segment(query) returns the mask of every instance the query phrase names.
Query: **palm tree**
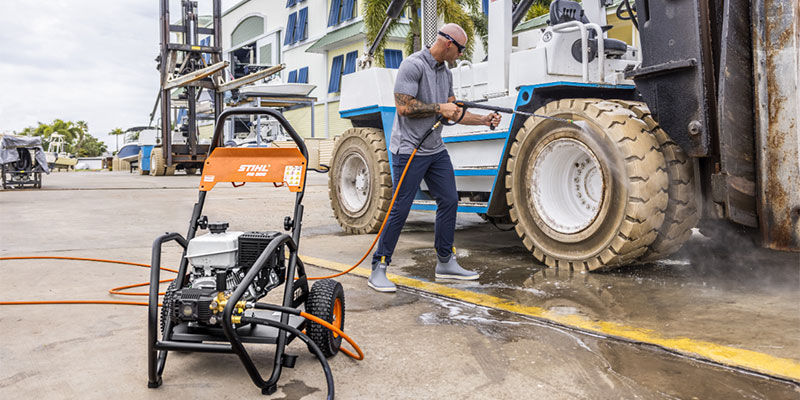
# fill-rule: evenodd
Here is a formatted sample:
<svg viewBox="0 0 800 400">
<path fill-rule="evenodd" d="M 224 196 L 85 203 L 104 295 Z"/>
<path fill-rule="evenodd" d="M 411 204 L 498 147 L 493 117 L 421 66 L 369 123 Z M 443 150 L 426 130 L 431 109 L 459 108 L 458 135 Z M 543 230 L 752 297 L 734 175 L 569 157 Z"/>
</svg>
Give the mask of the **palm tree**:
<svg viewBox="0 0 800 400">
<path fill-rule="evenodd" d="M 84 121 L 78 121 L 75 125 L 76 130 L 75 131 L 75 136 L 76 140 L 74 145 L 71 152 L 77 155 L 82 152 L 81 151 L 85 141 L 86 141 L 86 137 L 88 132 L 88 124 Z"/>
<path fill-rule="evenodd" d="M 472 17 L 486 18 L 480 12 L 481 0 L 437 0 L 437 11 L 446 23 L 455 23 L 461 26 L 469 34 L 477 31 Z M 365 13 L 364 20 L 367 28 L 366 37 L 369 44 L 373 42 L 384 21 L 386 16 L 385 12 L 392 0 L 365 0 Z M 410 0 L 406 3 L 409 7 L 411 20 L 409 33 L 406 39 L 405 53 L 410 54 L 422 48 L 420 37 L 421 33 L 421 23 L 418 14 L 420 7 L 420 0 Z M 377 65 L 384 66 L 383 50 L 385 46 L 386 35 L 384 37 L 376 50 L 375 58 Z M 462 58 L 470 58 L 473 52 L 473 41 L 469 40 Z M 389 26 L 389 32 L 398 21 L 393 20 Z M 486 36 L 479 31 L 478 36 Z M 469 14 L 466 9 L 470 10 Z"/>
<path fill-rule="evenodd" d="M 116 149 L 115 154 L 119 151 L 118 140 L 119 136 L 125 134 L 123 130 L 119 128 L 116 128 L 106 134 L 117 137 L 116 138 Z"/>
</svg>

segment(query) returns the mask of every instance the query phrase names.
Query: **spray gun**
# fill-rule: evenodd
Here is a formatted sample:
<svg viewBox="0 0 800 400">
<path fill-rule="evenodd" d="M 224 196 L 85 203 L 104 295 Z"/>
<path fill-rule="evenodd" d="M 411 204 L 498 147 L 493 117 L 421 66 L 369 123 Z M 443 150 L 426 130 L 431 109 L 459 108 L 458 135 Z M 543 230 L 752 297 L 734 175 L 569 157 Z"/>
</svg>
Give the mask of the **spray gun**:
<svg viewBox="0 0 800 400">
<path fill-rule="evenodd" d="M 483 104 L 478 102 L 473 102 L 457 100 L 453 103 L 462 108 L 461 116 L 455 121 L 451 123 L 441 122 L 445 125 L 454 125 L 460 122 L 465 115 L 468 108 L 474 108 L 488 110 L 497 113 L 515 114 L 527 117 L 537 117 L 561 122 L 570 124 L 574 124 L 574 120 L 543 115 L 521 111 L 516 110 L 509 108 L 499 107 L 487 104 Z M 493 130 L 496 128 L 493 124 L 489 127 Z"/>
</svg>

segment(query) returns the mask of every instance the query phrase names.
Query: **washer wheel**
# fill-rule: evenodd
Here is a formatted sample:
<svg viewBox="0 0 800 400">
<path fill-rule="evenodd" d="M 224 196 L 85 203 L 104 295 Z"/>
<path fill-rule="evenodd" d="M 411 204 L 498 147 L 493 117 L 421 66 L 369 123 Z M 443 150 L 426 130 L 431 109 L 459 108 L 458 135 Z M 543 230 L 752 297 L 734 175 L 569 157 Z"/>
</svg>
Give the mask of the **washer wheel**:
<svg viewBox="0 0 800 400">
<path fill-rule="evenodd" d="M 343 287 L 339 282 L 330 279 L 326 279 L 315 282 L 310 291 L 306 304 L 306 312 L 322 319 L 341 330 L 344 330 L 345 314 L 345 301 Z M 339 335 L 319 324 L 309 321 L 306 328 L 308 335 L 312 340 L 321 350 L 326 357 L 331 357 L 337 354 L 341 345 L 342 337 Z"/>
<path fill-rule="evenodd" d="M 356 234 L 376 233 L 388 210 L 392 195 L 392 184 L 390 168 L 383 131 L 375 128 L 350 128 L 341 135 L 335 143 L 329 176 L 329 196 L 334 214 L 338 222 L 347 233 Z"/>
<path fill-rule="evenodd" d="M 664 219 L 668 201 L 668 180 L 665 161 L 657 141 L 644 122 L 631 111 L 612 101 L 589 99 L 563 99 L 549 103 L 535 112 L 539 114 L 573 120 L 575 125 L 534 117 L 529 118 L 517 134 L 510 150 L 505 184 L 507 201 L 517 234 L 536 258 L 551 267 L 592 270 L 629 264 L 644 254 L 655 239 Z"/>
</svg>

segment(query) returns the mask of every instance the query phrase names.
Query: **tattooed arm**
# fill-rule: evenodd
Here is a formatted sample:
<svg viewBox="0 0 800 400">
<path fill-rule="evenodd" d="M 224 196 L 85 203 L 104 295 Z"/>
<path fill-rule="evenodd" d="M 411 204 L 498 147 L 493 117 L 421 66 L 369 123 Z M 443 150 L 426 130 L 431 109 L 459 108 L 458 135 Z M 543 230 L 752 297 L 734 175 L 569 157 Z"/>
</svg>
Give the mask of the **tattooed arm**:
<svg viewBox="0 0 800 400">
<path fill-rule="evenodd" d="M 442 114 L 448 117 L 452 116 L 459 107 L 451 103 L 436 104 L 438 103 L 430 104 L 424 103 L 407 94 L 395 93 L 395 101 L 398 114 L 410 118 L 420 118 L 434 116 Z"/>
</svg>

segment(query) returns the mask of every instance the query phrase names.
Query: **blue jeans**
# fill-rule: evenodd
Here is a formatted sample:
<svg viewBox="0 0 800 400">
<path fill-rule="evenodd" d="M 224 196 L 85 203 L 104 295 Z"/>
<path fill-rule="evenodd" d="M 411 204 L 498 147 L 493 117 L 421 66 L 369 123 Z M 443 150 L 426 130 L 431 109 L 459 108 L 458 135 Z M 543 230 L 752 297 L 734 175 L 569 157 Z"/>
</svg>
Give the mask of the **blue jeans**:
<svg viewBox="0 0 800 400">
<path fill-rule="evenodd" d="M 458 195 L 455 183 L 454 170 L 447 150 L 435 154 L 424 156 L 415 156 L 409 167 L 388 220 L 384 231 L 378 242 L 378 247 L 373 256 L 372 265 L 379 263 L 382 257 L 386 257 L 385 262 L 389 264 L 394 250 L 421 182 L 424 178 L 430 193 L 436 201 L 437 207 L 435 225 L 435 241 L 434 245 L 440 258 L 448 258 L 452 252 L 456 217 L 458 206 Z M 393 154 L 392 166 L 393 170 L 393 185 L 396 190 L 400 176 L 411 154 Z"/>
</svg>

